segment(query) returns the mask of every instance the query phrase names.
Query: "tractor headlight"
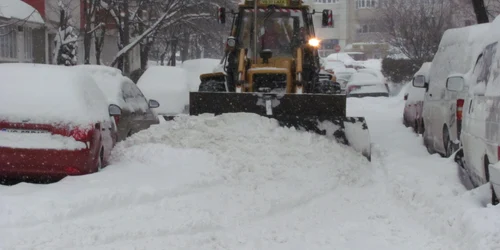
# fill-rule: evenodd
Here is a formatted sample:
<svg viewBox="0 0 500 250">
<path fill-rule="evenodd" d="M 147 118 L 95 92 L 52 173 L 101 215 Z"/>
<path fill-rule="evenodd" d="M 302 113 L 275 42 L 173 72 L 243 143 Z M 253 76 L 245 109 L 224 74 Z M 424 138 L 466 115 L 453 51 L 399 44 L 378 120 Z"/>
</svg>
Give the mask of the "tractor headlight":
<svg viewBox="0 0 500 250">
<path fill-rule="evenodd" d="M 320 40 L 316 38 L 311 38 L 308 42 L 309 45 L 315 47 L 319 47 L 320 43 Z"/>
<path fill-rule="evenodd" d="M 227 44 L 229 47 L 234 48 L 236 44 L 236 39 L 233 37 L 229 37 L 227 40 Z"/>
</svg>

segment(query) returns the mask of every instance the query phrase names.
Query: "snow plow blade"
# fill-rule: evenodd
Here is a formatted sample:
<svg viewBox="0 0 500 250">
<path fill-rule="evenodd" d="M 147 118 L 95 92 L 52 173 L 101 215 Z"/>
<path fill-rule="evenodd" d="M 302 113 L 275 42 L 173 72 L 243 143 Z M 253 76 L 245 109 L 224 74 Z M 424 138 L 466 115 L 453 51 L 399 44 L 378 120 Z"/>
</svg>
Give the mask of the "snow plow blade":
<svg viewBox="0 0 500 250">
<path fill-rule="evenodd" d="M 363 117 L 346 117 L 346 95 L 316 94 L 287 94 L 265 93 L 238 93 L 216 92 L 190 92 L 190 102 L 189 113 L 194 116 L 206 113 L 210 114 L 219 115 L 226 113 L 252 113 L 271 118 L 276 119 L 281 126 L 289 127 L 293 127 L 299 130 L 309 131 L 335 139 L 342 144 L 349 145 L 364 156 L 371 162 L 371 147 L 370 136 L 367 124 Z"/>
</svg>

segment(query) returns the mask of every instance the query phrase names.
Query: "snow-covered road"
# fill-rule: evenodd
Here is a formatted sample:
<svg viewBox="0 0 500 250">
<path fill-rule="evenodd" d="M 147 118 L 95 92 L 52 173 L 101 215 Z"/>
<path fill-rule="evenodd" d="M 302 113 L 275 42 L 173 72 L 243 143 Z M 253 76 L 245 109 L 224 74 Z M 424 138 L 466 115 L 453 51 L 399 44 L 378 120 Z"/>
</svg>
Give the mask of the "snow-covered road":
<svg viewBox="0 0 500 250">
<path fill-rule="evenodd" d="M 9 187 L 0 186 L 0 249 L 76 249 L 194 249 L 327 249 L 440 250 L 500 249 L 500 208 L 486 207 L 488 192 L 487 186 L 467 192 L 459 182 L 452 160 L 428 155 L 419 138 L 401 124 L 402 97 L 382 98 L 349 99 L 348 114 L 366 116 L 374 145 L 371 164 L 351 149 L 316 135 L 278 127 L 275 122 L 253 115 L 234 114 L 215 117 L 187 117 L 159 125 L 135 135 L 116 147 L 113 157 L 113 164 L 100 173 L 81 177 L 72 177 L 51 185 L 21 184 Z"/>
</svg>

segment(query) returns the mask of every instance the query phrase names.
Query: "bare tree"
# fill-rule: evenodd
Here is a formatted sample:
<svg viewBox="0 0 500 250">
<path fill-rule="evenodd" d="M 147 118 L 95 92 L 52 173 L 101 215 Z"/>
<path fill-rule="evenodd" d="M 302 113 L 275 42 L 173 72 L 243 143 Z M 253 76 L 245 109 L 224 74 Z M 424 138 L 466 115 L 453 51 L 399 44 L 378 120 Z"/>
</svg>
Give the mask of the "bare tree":
<svg viewBox="0 0 500 250">
<path fill-rule="evenodd" d="M 429 1 L 419 0 L 386 0 L 381 7 L 380 12 L 379 26 L 383 32 L 383 38 L 392 46 L 396 48 L 409 58 L 416 61 L 418 63 L 431 60 L 438 48 L 442 34 L 448 29 L 453 27 L 453 9 L 452 0 Z"/>
<path fill-rule="evenodd" d="M 473 7 L 477 20 L 478 23 L 488 23 L 489 21 L 488 15 L 486 7 L 484 0 L 472 0 L 472 3 Z"/>
</svg>

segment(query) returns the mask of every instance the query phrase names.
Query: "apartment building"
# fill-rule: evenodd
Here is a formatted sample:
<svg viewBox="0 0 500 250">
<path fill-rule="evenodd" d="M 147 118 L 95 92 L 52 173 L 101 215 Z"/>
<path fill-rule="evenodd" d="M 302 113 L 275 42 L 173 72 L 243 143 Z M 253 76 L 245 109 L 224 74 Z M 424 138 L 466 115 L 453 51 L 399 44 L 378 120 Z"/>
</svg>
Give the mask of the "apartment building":
<svg viewBox="0 0 500 250">
<path fill-rule="evenodd" d="M 29 5 L 19 0 L 0 0 L 0 63 L 18 63 L 22 62 L 33 63 L 45 63 L 48 57 L 46 53 L 46 33 L 44 21 L 39 12 Z"/>
<path fill-rule="evenodd" d="M 79 35 L 78 44 L 78 64 L 83 64 L 84 56 L 83 31 L 84 29 L 85 18 L 83 6 L 83 0 L 21 0 L 36 8 L 44 20 L 47 31 L 47 53 L 48 63 L 53 62 L 53 52 L 55 44 L 54 42 L 60 23 L 60 17 L 61 3 L 67 11 L 68 10 L 71 25 L 76 28 Z M 106 65 L 110 64 L 118 52 L 117 42 L 118 44 L 118 30 L 109 25 L 105 36 L 103 48 L 101 56 L 101 62 Z M 140 49 L 137 47 L 129 54 L 132 70 L 140 68 Z M 91 64 L 95 64 L 95 56 L 94 41 L 91 42 L 90 58 Z M 8 0 L 11 1 L 22 1 L 20 0 Z M 0 0 L 1 2 L 5 0 Z"/>
<path fill-rule="evenodd" d="M 376 24 L 377 15 L 377 11 L 379 7 L 379 0 L 309 0 L 305 2 L 318 11 L 326 9 L 332 10 L 333 14 L 333 27 L 322 27 L 321 22 L 321 15 L 314 15 L 314 21 L 317 35 L 322 41 L 320 52 L 320 56 L 326 56 L 335 52 L 334 47 L 339 44 L 342 52 L 357 52 L 350 54 L 357 59 L 380 58 L 384 57 L 387 53 L 388 45 L 383 43 Z"/>
</svg>

